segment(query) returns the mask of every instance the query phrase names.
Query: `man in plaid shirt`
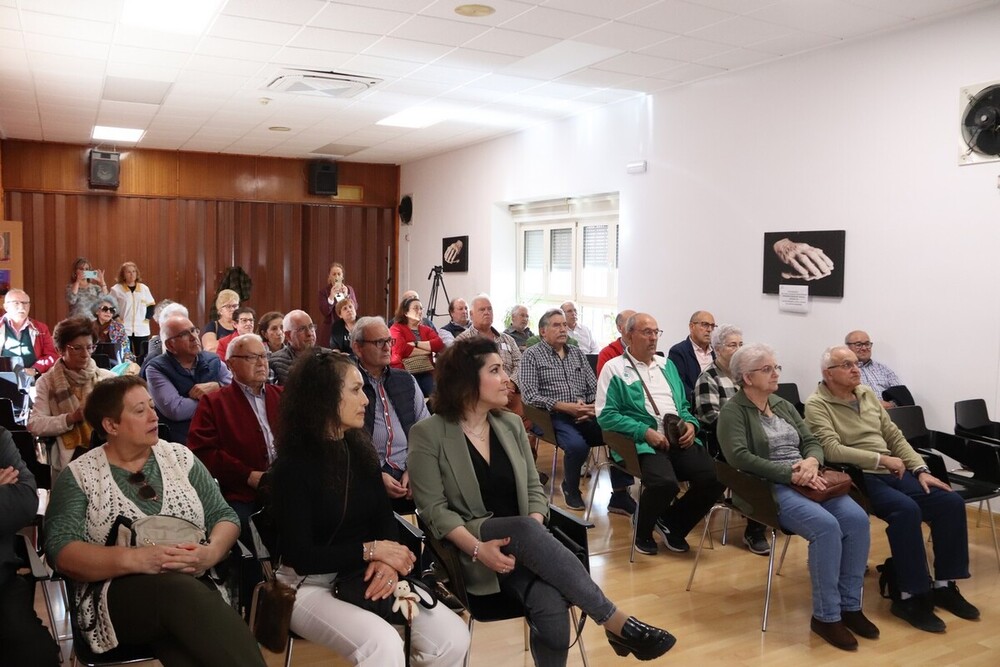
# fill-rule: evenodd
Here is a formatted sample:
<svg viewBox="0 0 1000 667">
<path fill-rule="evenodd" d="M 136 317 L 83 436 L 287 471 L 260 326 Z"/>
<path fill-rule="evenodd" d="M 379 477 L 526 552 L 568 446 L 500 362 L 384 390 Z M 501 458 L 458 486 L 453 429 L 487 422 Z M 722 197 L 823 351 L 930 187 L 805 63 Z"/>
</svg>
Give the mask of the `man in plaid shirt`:
<svg viewBox="0 0 1000 667">
<path fill-rule="evenodd" d="M 887 388 L 903 384 L 894 371 L 887 366 L 872 359 L 873 342 L 865 331 L 857 330 L 849 333 L 845 338 L 845 343 L 857 357 L 861 374 L 862 384 L 870 387 L 875 393 L 885 409 L 895 407 L 895 402 L 884 400 L 883 393 Z"/>
<path fill-rule="evenodd" d="M 571 509 L 585 509 L 579 487 L 581 469 L 587 458 L 590 447 L 603 445 L 603 435 L 596 421 L 594 403 L 597 385 L 596 378 L 584 354 L 578 347 L 566 344 L 568 333 L 566 318 L 561 309 L 550 309 L 539 320 L 540 343 L 525 350 L 515 378 L 524 402 L 550 411 L 559 447 L 565 451 L 562 490 L 566 504 Z M 613 491 L 608 507 L 608 512 L 632 516 L 636 504 L 627 491 L 633 479 L 623 472 L 613 468 L 610 472 Z"/>
</svg>

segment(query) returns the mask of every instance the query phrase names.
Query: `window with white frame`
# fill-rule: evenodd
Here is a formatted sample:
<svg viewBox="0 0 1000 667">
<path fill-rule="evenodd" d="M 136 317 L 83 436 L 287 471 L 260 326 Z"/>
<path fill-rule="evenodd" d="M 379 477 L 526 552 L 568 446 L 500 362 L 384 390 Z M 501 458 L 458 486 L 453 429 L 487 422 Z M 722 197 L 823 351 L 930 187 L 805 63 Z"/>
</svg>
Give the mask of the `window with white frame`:
<svg viewBox="0 0 1000 667">
<path fill-rule="evenodd" d="M 542 201 L 511 205 L 510 210 L 517 234 L 517 287 L 518 301 L 528 306 L 533 323 L 547 309 L 571 300 L 577 304 L 581 320 L 593 333 L 599 345 L 604 346 L 618 335 L 613 325 L 617 302 L 618 195 L 614 193 L 584 197 Z"/>
</svg>

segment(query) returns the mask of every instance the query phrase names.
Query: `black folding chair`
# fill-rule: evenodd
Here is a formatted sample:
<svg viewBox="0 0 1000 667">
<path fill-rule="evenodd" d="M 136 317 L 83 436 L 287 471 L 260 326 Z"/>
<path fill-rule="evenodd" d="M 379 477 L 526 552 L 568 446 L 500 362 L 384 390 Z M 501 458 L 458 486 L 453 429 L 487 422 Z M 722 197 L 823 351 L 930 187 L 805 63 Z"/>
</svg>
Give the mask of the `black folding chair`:
<svg viewBox="0 0 1000 667">
<path fill-rule="evenodd" d="M 965 437 L 1000 442 L 1000 423 L 990 420 L 988 410 L 984 399 L 969 399 L 954 402 L 955 424 L 954 434 Z"/>
</svg>

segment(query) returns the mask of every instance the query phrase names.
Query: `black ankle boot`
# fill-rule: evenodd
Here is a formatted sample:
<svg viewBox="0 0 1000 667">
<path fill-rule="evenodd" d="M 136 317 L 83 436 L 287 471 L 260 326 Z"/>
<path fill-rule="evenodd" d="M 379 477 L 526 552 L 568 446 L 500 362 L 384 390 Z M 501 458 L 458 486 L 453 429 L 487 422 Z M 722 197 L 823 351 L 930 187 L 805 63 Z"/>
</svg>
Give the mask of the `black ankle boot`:
<svg viewBox="0 0 1000 667">
<path fill-rule="evenodd" d="M 608 641 L 618 656 L 626 656 L 632 653 L 637 659 L 645 661 L 652 660 L 661 656 L 672 648 L 677 639 L 667 631 L 643 623 L 630 616 L 624 625 L 620 636 L 606 630 Z"/>
</svg>

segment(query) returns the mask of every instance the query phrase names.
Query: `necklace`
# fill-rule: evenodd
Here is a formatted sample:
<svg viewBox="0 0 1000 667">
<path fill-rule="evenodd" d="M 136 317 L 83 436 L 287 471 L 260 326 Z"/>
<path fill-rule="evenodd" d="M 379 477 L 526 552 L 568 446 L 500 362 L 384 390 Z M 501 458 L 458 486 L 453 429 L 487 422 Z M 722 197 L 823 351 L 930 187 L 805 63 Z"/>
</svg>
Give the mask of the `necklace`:
<svg viewBox="0 0 1000 667">
<path fill-rule="evenodd" d="M 466 434 L 480 441 L 485 440 L 487 431 L 489 427 L 488 421 L 486 421 L 479 432 L 473 431 L 466 423 L 461 423 L 461 427 Z"/>
</svg>

